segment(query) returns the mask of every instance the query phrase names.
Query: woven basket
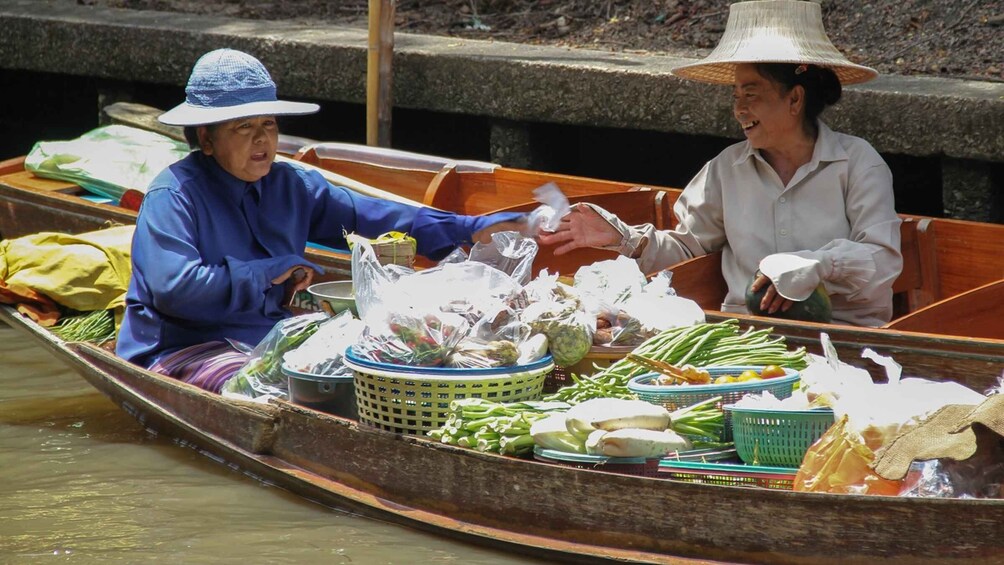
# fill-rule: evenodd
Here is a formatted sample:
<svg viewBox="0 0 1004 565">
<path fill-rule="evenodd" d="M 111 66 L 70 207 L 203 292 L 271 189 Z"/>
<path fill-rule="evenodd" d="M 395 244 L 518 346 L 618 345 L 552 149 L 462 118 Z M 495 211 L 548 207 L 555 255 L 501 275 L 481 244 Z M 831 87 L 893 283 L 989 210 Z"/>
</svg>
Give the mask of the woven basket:
<svg viewBox="0 0 1004 565">
<path fill-rule="evenodd" d="M 551 393 L 565 386 L 573 384 L 571 374 L 582 375 L 592 375 L 608 367 L 614 363 L 624 358 L 636 348 L 633 346 L 592 346 L 584 358 L 573 365 L 567 367 L 556 366 L 545 382 L 543 390 L 547 393 Z"/>
<path fill-rule="evenodd" d="M 786 376 L 754 381 L 724 384 L 690 385 L 662 385 L 654 384 L 660 375 L 653 373 L 633 377 L 628 383 L 628 389 L 637 395 L 639 399 L 655 404 L 661 405 L 671 412 L 718 396 L 723 397 L 718 406 L 737 403 L 745 394 L 770 392 L 779 399 L 790 397 L 799 378 L 799 372 L 785 368 Z M 706 368 L 712 378 L 723 375 L 735 375 L 747 370 L 761 371 L 764 367 L 752 366 Z M 730 413 L 725 413 L 725 427 L 722 434 L 722 441 L 732 441 L 732 431 Z"/>
<path fill-rule="evenodd" d="M 550 356 L 528 365 L 487 369 L 464 369 L 413 367 L 374 362 L 360 358 L 349 348 L 344 357 L 344 364 L 353 370 L 358 416 L 361 423 L 397 433 L 422 435 L 445 424 L 450 414 L 451 401 L 467 398 L 481 398 L 495 402 L 516 402 L 540 399 L 545 378 L 554 366 Z"/>
<path fill-rule="evenodd" d="M 834 412 L 829 409 L 796 411 L 772 410 L 725 406 L 726 413 L 731 415 L 734 441 L 738 455 L 744 462 L 755 465 L 773 465 L 787 467 L 799 467 L 809 447 L 819 439 L 834 423 Z"/>
</svg>

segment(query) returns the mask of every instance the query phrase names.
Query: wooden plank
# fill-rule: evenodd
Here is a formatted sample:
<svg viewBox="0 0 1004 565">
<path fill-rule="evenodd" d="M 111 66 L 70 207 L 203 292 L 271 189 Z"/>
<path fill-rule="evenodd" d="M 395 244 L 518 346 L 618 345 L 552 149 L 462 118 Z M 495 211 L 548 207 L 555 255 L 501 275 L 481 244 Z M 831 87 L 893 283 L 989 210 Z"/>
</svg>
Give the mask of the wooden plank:
<svg viewBox="0 0 1004 565">
<path fill-rule="evenodd" d="M 944 299 L 891 322 L 883 327 L 895 330 L 1004 340 L 1004 280 L 999 280 L 955 296 Z"/>
</svg>

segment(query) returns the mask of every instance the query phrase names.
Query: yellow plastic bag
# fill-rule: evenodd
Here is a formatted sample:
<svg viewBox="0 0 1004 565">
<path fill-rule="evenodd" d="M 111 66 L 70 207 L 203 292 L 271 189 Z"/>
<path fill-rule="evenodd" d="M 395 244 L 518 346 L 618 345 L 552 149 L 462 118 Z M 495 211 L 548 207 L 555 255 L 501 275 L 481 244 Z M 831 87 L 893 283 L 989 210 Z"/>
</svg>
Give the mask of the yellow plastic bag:
<svg viewBox="0 0 1004 565">
<path fill-rule="evenodd" d="M 846 415 L 837 422 L 808 450 L 794 480 L 794 490 L 802 492 L 821 492 L 858 494 L 897 495 L 900 491 L 902 481 L 884 480 L 870 468 L 875 458 L 875 450 L 885 442 L 884 435 L 880 433 L 861 435 L 849 429 Z"/>
</svg>

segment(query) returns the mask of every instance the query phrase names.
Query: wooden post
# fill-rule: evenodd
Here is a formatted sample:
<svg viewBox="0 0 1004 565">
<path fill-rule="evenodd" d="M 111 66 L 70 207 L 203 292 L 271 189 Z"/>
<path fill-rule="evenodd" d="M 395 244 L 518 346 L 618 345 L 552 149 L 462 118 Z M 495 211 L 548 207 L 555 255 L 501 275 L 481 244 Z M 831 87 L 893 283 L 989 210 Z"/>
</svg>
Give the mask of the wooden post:
<svg viewBox="0 0 1004 565">
<path fill-rule="evenodd" d="M 394 0 L 369 0 L 369 9 L 368 20 L 369 24 L 367 74 L 367 145 L 389 147 L 391 142 L 392 84 L 392 68 L 395 7 Z"/>
</svg>

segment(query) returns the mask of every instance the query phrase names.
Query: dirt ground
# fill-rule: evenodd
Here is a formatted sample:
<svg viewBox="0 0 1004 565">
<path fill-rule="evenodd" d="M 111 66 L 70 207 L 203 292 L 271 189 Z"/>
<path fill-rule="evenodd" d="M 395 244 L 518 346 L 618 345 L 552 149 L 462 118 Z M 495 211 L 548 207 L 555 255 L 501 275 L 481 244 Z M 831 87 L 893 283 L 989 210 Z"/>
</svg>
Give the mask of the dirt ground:
<svg viewBox="0 0 1004 565">
<path fill-rule="evenodd" d="M 397 0 L 396 31 L 525 43 L 644 53 L 670 52 L 693 56 L 704 55 L 718 42 L 725 25 L 730 0 Z M 852 60 L 890 74 L 942 76 L 1004 82 L 1004 0 L 821 0 L 825 27 L 833 43 Z M 299 0 L 295 2 L 261 0 L 75 0 L 79 4 L 211 14 L 254 19 L 290 20 L 366 26 L 367 0 Z"/>
</svg>

